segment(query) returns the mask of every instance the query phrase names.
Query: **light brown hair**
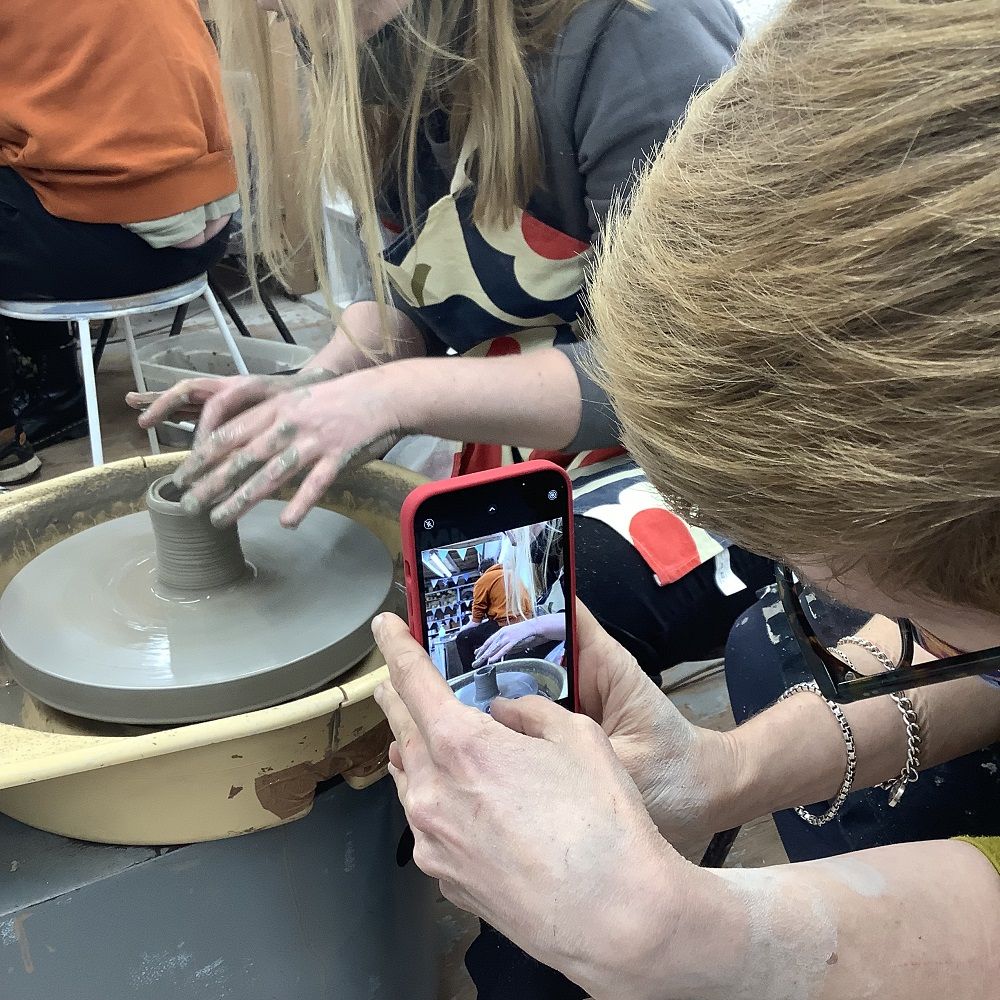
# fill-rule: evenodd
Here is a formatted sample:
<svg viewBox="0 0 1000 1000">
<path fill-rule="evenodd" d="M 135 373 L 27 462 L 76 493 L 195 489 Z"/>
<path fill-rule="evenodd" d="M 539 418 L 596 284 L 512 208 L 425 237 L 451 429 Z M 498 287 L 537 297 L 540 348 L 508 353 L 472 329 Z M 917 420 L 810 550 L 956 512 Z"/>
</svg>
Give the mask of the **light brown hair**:
<svg viewBox="0 0 1000 1000">
<path fill-rule="evenodd" d="M 390 175 L 399 179 L 404 205 L 412 209 L 417 141 L 425 115 L 438 108 L 448 113 L 455 153 L 467 136 L 475 146 L 476 219 L 512 223 L 517 209 L 525 205 L 541 174 L 540 146 L 528 67 L 531 57 L 551 49 L 559 31 L 583 0 L 416 0 L 385 30 L 367 41 L 358 37 L 352 0 L 283 0 L 282 6 L 311 53 L 304 146 L 293 159 L 296 189 L 307 207 L 308 243 L 315 261 L 323 261 L 322 223 L 319 209 L 321 188 L 344 191 L 356 209 L 377 291 L 381 291 L 380 236 L 374 193 Z M 300 248 L 284 243 L 275 174 L 273 68 L 268 29 L 270 15 L 260 12 L 252 0 L 211 0 L 231 109 L 238 120 L 237 132 L 249 134 L 247 153 L 239 161 L 247 252 L 262 255 L 273 274 L 283 275 Z M 257 85 L 246 86 L 247 74 Z"/>
<path fill-rule="evenodd" d="M 779 21 L 741 52 L 736 67 L 693 103 L 682 127 L 648 168 L 626 212 L 615 213 L 590 294 L 599 366 L 624 427 L 626 444 L 659 489 L 702 524 L 757 552 L 786 560 L 820 555 L 840 571 L 860 562 L 887 591 L 917 588 L 953 603 L 1000 610 L 1000 11 L 996 0 L 792 0 Z"/>
</svg>

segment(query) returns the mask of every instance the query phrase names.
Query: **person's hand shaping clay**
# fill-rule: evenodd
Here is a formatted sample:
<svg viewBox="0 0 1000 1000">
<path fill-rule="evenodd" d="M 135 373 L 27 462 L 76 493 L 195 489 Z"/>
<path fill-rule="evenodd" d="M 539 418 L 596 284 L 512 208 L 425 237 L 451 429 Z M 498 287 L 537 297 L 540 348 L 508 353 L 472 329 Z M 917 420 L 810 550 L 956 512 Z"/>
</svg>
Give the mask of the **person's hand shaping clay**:
<svg viewBox="0 0 1000 1000">
<path fill-rule="evenodd" d="M 477 649 L 473 667 L 478 667 L 494 663 L 506 656 L 517 646 L 524 643 L 536 644 L 547 641 L 559 641 L 565 639 L 565 614 L 559 612 L 513 623 L 503 627 L 489 638 Z"/>
<path fill-rule="evenodd" d="M 414 835 L 414 860 L 424 872 L 440 881 L 442 894 L 459 906 L 479 916 L 544 962 L 561 968 L 583 985 L 594 980 L 596 969 L 623 968 L 620 997 L 648 995 L 629 979 L 642 980 L 646 961 L 623 959 L 634 947 L 636 921 L 657 921 L 657 909 L 673 891 L 681 891 L 689 866 L 662 839 L 645 810 L 642 798 L 598 724 L 540 697 L 493 701 L 490 716 L 461 704 L 400 618 L 384 613 L 373 624 L 374 635 L 388 663 L 391 680 L 376 691 L 376 699 L 388 718 L 395 740 L 390 749 L 390 770 Z M 634 904 L 653 895 L 652 912 Z"/>
<path fill-rule="evenodd" d="M 257 404 L 288 390 L 336 378 L 334 373 L 320 367 L 311 367 L 290 375 L 259 375 L 185 379 L 163 392 L 130 392 L 126 394 L 126 403 L 134 409 L 141 410 L 137 422 L 144 429 L 156 426 L 166 420 L 198 420 L 200 434 L 207 434 L 231 418 Z"/>
<path fill-rule="evenodd" d="M 393 395 L 380 370 L 372 369 L 284 391 L 263 400 L 210 430 L 202 420 L 192 451 L 174 473 L 174 483 L 187 490 L 181 502 L 190 514 L 210 507 L 212 520 L 217 526 L 230 524 L 297 475 L 304 474 L 304 480 L 281 515 L 281 523 L 287 527 L 297 526 L 347 464 L 381 455 L 405 432 L 396 414 Z"/>
</svg>

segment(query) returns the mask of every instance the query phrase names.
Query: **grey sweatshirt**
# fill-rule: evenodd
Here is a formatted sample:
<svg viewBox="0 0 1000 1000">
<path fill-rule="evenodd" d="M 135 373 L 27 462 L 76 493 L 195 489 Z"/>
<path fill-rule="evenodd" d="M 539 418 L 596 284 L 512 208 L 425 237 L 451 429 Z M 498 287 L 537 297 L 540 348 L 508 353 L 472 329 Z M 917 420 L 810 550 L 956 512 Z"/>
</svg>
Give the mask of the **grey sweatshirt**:
<svg viewBox="0 0 1000 1000">
<path fill-rule="evenodd" d="M 635 171 L 665 139 L 695 93 L 712 83 L 730 66 L 742 35 L 742 23 L 728 0 L 650 0 L 648 11 L 622 0 L 586 0 L 567 23 L 551 53 L 538 59 L 531 68 L 543 157 L 543 180 L 527 207 L 545 223 L 580 240 L 596 243 L 614 194 L 627 193 Z M 586 343 L 561 346 L 576 368 L 584 401 L 581 425 L 569 452 L 617 444 L 618 426 L 605 395 L 586 374 Z M 445 117 L 432 115 L 425 130 L 426 146 L 418 160 L 416 214 L 447 193 L 454 168 Z M 441 354 L 448 349 L 413 316 L 428 338 L 428 353 Z"/>
</svg>

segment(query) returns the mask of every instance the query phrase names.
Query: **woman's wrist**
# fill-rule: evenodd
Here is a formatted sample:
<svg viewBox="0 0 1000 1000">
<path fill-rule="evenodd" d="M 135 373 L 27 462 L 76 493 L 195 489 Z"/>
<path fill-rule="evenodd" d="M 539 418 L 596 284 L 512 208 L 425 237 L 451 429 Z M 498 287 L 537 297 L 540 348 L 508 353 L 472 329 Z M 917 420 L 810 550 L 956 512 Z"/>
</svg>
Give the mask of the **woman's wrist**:
<svg viewBox="0 0 1000 1000">
<path fill-rule="evenodd" d="M 719 829 L 731 829 L 764 815 L 803 804 L 828 800 L 835 795 L 843 782 L 847 761 L 847 750 L 839 724 L 823 700 L 810 694 L 800 694 L 776 705 L 723 736 L 726 744 L 724 758 L 728 773 L 713 800 L 713 814 Z"/>
<path fill-rule="evenodd" d="M 733 819 L 746 811 L 743 803 L 752 789 L 752 779 L 744 771 L 750 761 L 732 732 L 726 733 L 691 726 L 692 738 L 681 759 L 676 760 L 683 777 L 679 780 L 672 765 L 676 751 L 666 755 L 654 753 L 648 765 L 658 771 L 658 781 L 642 782 L 652 790 L 647 799 L 647 807 L 653 821 L 675 847 L 689 857 L 703 850 L 709 838 L 715 834 L 742 824 L 742 819 Z M 682 785 L 684 795 L 678 797 Z"/>
<path fill-rule="evenodd" d="M 405 434 L 432 434 L 447 440 L 464 440 L 474 418 L 475 405 L 479 402 L 474 393 L 466 394 L 463 387 L 448 376 L 455 371 L 455 358 L 435 358 L 405 358 L 381 366 L 370 374 L 380 380 L 383 395 L 394 418 Z"/>
</svg>

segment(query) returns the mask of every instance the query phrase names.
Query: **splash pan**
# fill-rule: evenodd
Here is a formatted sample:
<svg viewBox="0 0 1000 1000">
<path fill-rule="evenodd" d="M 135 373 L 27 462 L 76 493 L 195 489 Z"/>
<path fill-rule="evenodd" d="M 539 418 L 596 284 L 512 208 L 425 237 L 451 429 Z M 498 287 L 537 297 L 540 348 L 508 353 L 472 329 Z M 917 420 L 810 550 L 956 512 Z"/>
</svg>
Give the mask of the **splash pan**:
<svg viewBox="0 0 1000 1000">
<path fill-rule="evenodd" d="M 269 707 L 190 724 L 139 726 L 97 721 L 61 712 L 26 691 L 0 660 L 0 811 L 32 826 L 73 838 L 119 844 L 167 845 L 225 838 L 272 827 L 303 817 L 311 811 L 316 785 L 339 775 L 352 787 L 363 787 L 383 777 L 390 732 L 371 694 L 388 674 L 377 648 L 359 663 L 316 691 Z M 0 500 L 0 595 L 27 565 L 62 542 L 110 521 L 143 514 L 150 485 L 173 471 L 183 454 L 117 462 L 18 490 Z M 424 480 L 405 470 L 377 461 L 343 474 L 319 504 L 361 526 L 377 538 L 392 565 L 392 610 L 402 610 L 402 563 L 398 518 L 403 499 Z M 244 539 L 247 562 L 254 563 L 250 534 Z"/>
</svg>

